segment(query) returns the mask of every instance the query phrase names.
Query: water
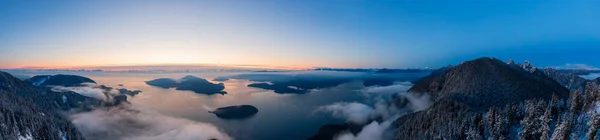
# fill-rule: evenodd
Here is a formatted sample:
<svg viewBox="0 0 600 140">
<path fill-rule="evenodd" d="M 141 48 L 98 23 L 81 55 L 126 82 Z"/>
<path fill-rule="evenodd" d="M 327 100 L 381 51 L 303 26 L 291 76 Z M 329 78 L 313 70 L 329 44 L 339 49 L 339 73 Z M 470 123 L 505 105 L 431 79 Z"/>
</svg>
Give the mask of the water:
<svg viewBox="0 0 600 140">
<path fill-rule="evenodd" d="M 361 81 L 350 82 L 334 87 L 312 91 L 305 94 L 278 94 L 269 90 L 247 87 L 253 81 L 232 79 L 224 82 L 227 94 L 223 95 L 218 94 L 210 95 L 199 94 L 188 91 L 179 91 L 172 89 L 163 89 L 147 85 L 143 82 L 159 78 L 171 78 L 178 79 L 187 75 L 191 75 L 211 80 L 217 77 L 250 73 L 248 72 L 217 72 L 195 73 L 164 73 L 158 74 L 136 73 L 81 72 L 61 73 L 79 75 L 91 78 L 99 84 L 120 88 L 119 84 L 123 84 L 122 88 L 133 90 L 139 89 L 143 92 L 128 100 L 133 104 L 150 108 L 165 115 L 213 124 L 232 137 L 243 140 L 250 139 L 282 139 L 291 140 L 308 138 L 317 132 L 320 126 L 332 123 L 343 123 L 345 120 L 334 118 L 329 114 L 314 111 L 317 107 L 337 102 L 358 102 L 368 104 L 373 104 L 362 92 L 363 87 Z M 240 120 L 226 120 L 218 118 L 207 111 L 220 107 L 243 104 L 253 105 L 258 108 L 259 112 L 251 118 Z M 414 80 L 425 75 L 421 74 L 398 74 L 388 75 L 396 77 L 401 81 Z M 55 72 L 22 72 L 16 71 L 11 73 L 21 76 L 32 76 L 42 74 L 60 74 Z M 329 74 L 354 75 L 362 73 L 344 72 L 325 72 Z M 298 72 L 278 72 L 278 74 L 298 74 Z M 300 73 L 325 73 L 316 71 L 306 71 Z"/>
<path fill-rule="evenodd" d="M 581 77 L 588 80 L 593 80 L 599 77 L 600 77 L 600 73 L 589 73 L 591 74 L 583 75 L 578 75 Z"/>
</svg>

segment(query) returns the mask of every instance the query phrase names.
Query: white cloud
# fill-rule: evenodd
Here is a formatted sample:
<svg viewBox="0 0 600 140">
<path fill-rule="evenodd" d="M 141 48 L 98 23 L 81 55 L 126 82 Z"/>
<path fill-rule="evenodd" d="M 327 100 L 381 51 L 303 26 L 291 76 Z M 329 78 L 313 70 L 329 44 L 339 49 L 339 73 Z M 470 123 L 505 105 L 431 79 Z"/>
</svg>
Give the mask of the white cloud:
<svg viewBox="0 0 600 140">
<path fill-rule="evenodd" d="M 374 121 L 369 124 L 363 127 L 362 131 L 361 131 L 355 135 L 351 134 L 353 133 L 346 132 L 337 136 L 337 137 L 333 139 L 337 140 L 380 140 L 384 138 L 384 134 L 391 124 L 392 121 L 385 121 L 381 123 L 379 123 L 375 121 Z"/>
<path fill-rule="evenodd" d="M 164 115 L 141 108 L 129 108 L 126 106 L 118 106 L 120 107 L 106 108 L 100 108 L 90 112 L 74 114 L 70 116 L 71 120 L 86 139 L 93 140 L 115 139 L 116 140 L 164 140 L 168 139 L 179 140 L 195 140 L 199 139 L 206 140 L 211 139 L 228 140 L 233 139 L 211 124 L 193 121 L 181 118 L 177 118 Z"/>
<path fill-rule="evenodd" d="M 567 63 L 567 64 L 560 66 L 554 66 L 554 68 L 559 69 L 576 69 L 593 70 L 599 70 L 599 68 L 587 65 L 588 64 L 575 64 Z"/>
<path fill-rule="evenodd" d="M 581 77 L 588 80 L 593 80 L 599 77 L 600 77 L 600 73 L 591 73 L 587 75 L 578 75 Z"/>
<path fill-rule="evenodd" d="M 408 91 L 413 84 L 409 82 L 399 82 L 401 83 L 396 83 L 392 85 L 388 86 L 378 86 L 368 87 L 364 89 L 364 92 L 368 94 L 391 94 L 400 93 Z"/>
<path fill-rule="evenodd" d="M 330 105 L 324 106 L 318 108 L 317 111 L 327 112 L 331 112 L 334 117 L 346 119 L 349 123 L 350 122 L 358 124 L 364 124 L 368 122 L 371 118 L 371 115 L 374 110 L 373 108 L 368 106 L 364 104 L 354 102 L 350 103 L 344 102 L 337 102 Z"/>
<path fill-rule="evenodd" d="M 412 111 L 419 111 L 424 110 L 429 108 L 433 103 L 431 100 L 429 95 L 424 95 L 418 96 L 412 93 L 406 93 L 402 95 L 408 99 L 409 103 L 410 102 L 408 106 Z"/>
<path fill-rule="evenodd" d="M 409 82 L 404 82 L 386 86 L 365 87 L 361 90 L 367 95 L 368 100 L 374 100 L 374 107 L 359 103 L 351 103 L 339 102 L 329 105 L 320 107 L 317 111 L 331 112 L 334 117 L 346 119 L 349 122 L 357 124 L 366 124 L 360 132 L 355 135 L 351 133 L 347 132 L 338 135 L 335 139 L 338 140 L 378 140 L 386 138 L 393 132 L 387 131 L 391 123 L 403 115 L 417 111 L 425 110 L 432 105 L 432 101 L 428 95 L 419 95 L 407 92 L 413 84 Z M 376 119 L 383 119 L 381 123 L 374 121 Z M 376 98 L 370 98 L 373 94 Z M 396 96 L 393 98 L 389 97 L 391 96 Z"/>
<path fill-rule="evenodd" d="M 102 89 L 88 86 L 78 87 L 70 87 L 58 86 L 54 86 L 50 89 L 53 91 L 58 92 L 63 92 L 72 91 L 79 94 L 84 96 L 93 98 L 98 99 L 103 101 L 107 101 L 108 99 L 108 98 L 104 93 Z"/>
<path fill-rule="evenodd" d="M 226 140 L 233 139 L 211 124 L 193 121 L 181 118 L 177 118 L 163 115 L 141 107 L 129 104 L 111 107 L 101 107 L 89 112 L 81 112 L 69 115 L 72 122 L 84 136 L 87 140 L 102 140 L 106 139 L 125 140 L 164 140 L 168 139 L 179 140 L 192 140 L 201 139 L 205 140 L 212 139 Z M 112 100 L 112 96 L 119 94 L 119 91 L 114 89 L 110 90 L 105 90 L 92 83 L 87 83 L 80 87 L 72 87 L 54 86 L 51 90 L 59 92 L 72 91 L 87 97 L 95 98 L 107 102 Z"/>
</svg>

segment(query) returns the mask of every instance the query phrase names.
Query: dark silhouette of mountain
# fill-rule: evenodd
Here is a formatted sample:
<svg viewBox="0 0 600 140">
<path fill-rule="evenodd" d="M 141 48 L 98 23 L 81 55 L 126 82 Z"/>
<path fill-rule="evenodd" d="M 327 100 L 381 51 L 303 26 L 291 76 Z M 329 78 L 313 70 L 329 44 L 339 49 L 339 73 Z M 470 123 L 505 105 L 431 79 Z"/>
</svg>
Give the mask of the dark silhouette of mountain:
<svg viewBox="0 0 600 140">
<path fill-rule="evenodd" d="M 321 71 L 333 71 L 352 72 L 360 72 L 377 73 L 381 73 L 379 74 L 386 73 L 415 73 L 426 72 L 430 72 L 433 70 L 431 69 L 397 69 L 379 68 L 316 68 L 312 70 Z"/>
<path fill-rule="evenodd" d="M 164 88 L 173 88 L 177 86 L 178 82 L 177 80 L 169 78 L 161 78 L 153 80 L 149 81 L 146 81 L 146 84 L 153 86 Z"/>
<path fill-rule="evenodd" d="M 584 87 L 587 80 L 583 78 L 576 74 L 570 73 L 559 72 L 559 71 L 550 68 L 546 68 L 545 70 L 544 68 L 544 73 L 549 77 L 556 81 L 560 84 L 571 90 L 576 90 Z"/>
<path fill-rule="evenodd" d="M 269 90 L 273 90 L 273 92 L 282 94 L 287 93 L 302 94 L 308 92 L 308 90 L 296 88 L 291 88 L 293 87 L 283 84 L 278 84 L 260 83 L 254 83 L 247 85 L 248 87 L 259 88 Z"/>
<path fill-rule="evenodd" d="M 251 105 L 239 105 L 235 106 L 230 106 L 219 108 L 213 111 L 209 111 L 209 113 L 213 113 L 214 114 L 218 117 L 224 119 L 242 119 L 250 117 L 258 113 L 258 109 L 255 107 Z"/>
<path fill-rule="evenodd" d="M 27 87 L 28 84 L 15 77 L 8 73 L 0 71 L 0 90 L 13 91 Z"/>
<path fill-rule="evenodd" d="M 309 138 L 307 139 L 310 140 L 332 140 L 336 138 L 336 136 L 345 132 L 350 132 L 348 133 L 356 134 L 362 130 L 362 126 L 360 125 L 353 124 L 349 123 L 344 123 L 346 124 L 327 124 L 320 127 L 317 133 Z"/>
<path fill-rule="evenodd" d="M 557 108 L 552 106 L 545 107 L 550 100 L 554 101 L 569 98 L 569 90 L 547 76 L 540 70 L 532 66 L 527 62 L 523 64 L 506 63 L 494 58 L 481 58 L 464 62 L 457 66 L 451 66 L 438 70 L 416 82 L 409 92 L 419 93 L 431 96 L 434 103 L 429 109 L 400 117 L 393 124 L 396 132 L 396 139 L 480 139 L 495 138 L 501 135 L 510 135 L 506 131 L 521 120 L 532 116 L 543 116 L 545 108 Z M 494 108 L 502 108 L 503 116 L 511 118 L 498 118 L 498 128 L 492 127 L 485 127 L 485 121 L 496 121 L 482 118 L 482 111 L 485 116 L 487 110 L 497 110 Z M 537 135 L 527 129 L 520 138 L 529 139 Z M 530 110 L 525 107 L 530 106 L 535 109 Z M 510 111 L 521 112 L 520 115 Z M 494 133 L 486 133 L 488 129 Z M 529 128 L 526 124 L 523 129 Z M 541 110 L 541 115 L 536 109 Z M 494 122 L 489 125 L 494 126 Z M 531 112 L 531 115 L 525 113 Z"/>
<path fill-rule="evenodd" d="M 117 89 L 121 95 L 122 94 L 133 96 L 132 97 L 142 92 L 141 90 L 130 90 L 123 88 L 119 88 Z"/>
<path fill-rule="evenodd" d="M 349 77 L 333 76 L 320 75 L 304 74 L 293 75 L 279 74 L 243 74 L 229 77 L 235 79 L 246 79 L 251 81 L 260 82 L 258 83 L 253 83 L 248 85 L 248 87 L 261 88 L 261 89 L 272 90 L 276 93 L 283 94 L 291 93 L 292 94 L 302 94 L 307 92 L 312 89 L 318 89 L 332 87 L 358 79 L 354 77 L 348 78 Z"/>
<path fill-rule="evenodd" d="M 336 135 L 348 130 L 349 128 L 349 127 L 345 125 L 332 124 L 328 124 L 320 127 L 318 133 L 313 136 L 307 139 L 310 140 L 333 140 L 336 136 Z"/>
<path fill-rule="evenodd" d="M 218 78 L 214 78 L 213 81 L 217 81 L 222 82 L 230 80 L 228 79 L 230 78 L 222 77 L 216 77 Z"/>
<path fill-rule="evenodd" d="M 84 139 L 80 133 L 71 122 L 55 110 L 62 104 L 54 102 L 51 96 L 53 96 L 49 91 L 35 87 L 30 86 L 26 83 L 21 81 L 9 74 L 4 72 L 0 72 L 0 102 L 0 139 L 12 140 L 13 139 L 43 139 L 54 140 L 69 139 L 75 140 Z"/>
<path fill-rule="evenodd" d="M 355 73 L 351 75 L 338 73 L 334 74 L 328 73 L 323 73 L 309 74 L 305 73 L 297 74 L 288 74 L 278 73 L 276 74 L 242 74 L 228 77 L 226 78 L 248 80 L 256 82 L 248 85 L 248 87 L 261 88 L 261 89 L 272 90 L 276 93 L 283 94 L 303 94 L 315 89 L 320 89 L 334 87 L 346 83 L 354 81 L 362 81 L 364 86 L 387 86 L 399 81 L 413 81 L 427 73 L 417 74 L 412 72 L 410 75 L 394 74 L 383 74 L 361 73 Z"/>
<path fill-rule="evenodd" d="M 580 69 L 559 69 L 556 71 L 563 73 L 568 73 L 578 75 L 587 75 L 593 73 L 600 73 L 600 70 L 594 69 L 596 70 Z"/>
<path fill-rule="evenodd" d="M 415 73 L 426 72 L 430 72 L 434 70 L 430 69 L 387 69 L 383 68 L 385 69 L 380 69 L 374 72 L 377 73 Z"/>
<path fill-rule="evenodd" d="M 64 75 L 60 74 L 58 75 L 38 75 L 25 80 L 25 82 L 29 83 L 35 86 L 81 86 L 82 83 L 96 83 L 96 82 L 86 77 L 74 75 Z"/>
<path fill-rule="evenodd" d="M 416 82 L 409 92 L 424 93 L 431 95 L 433 100 L 438 100 L 444 98 L 460 98 L 471 99 L 473 100 L 465 103 L 472 107 L 487 109 L 490 106 L 522 101 L 528 99 L 536 98 L 551 99 L 553 93 L 562 98 L 568 97 L 569 90 L 539 71 L 525 69 L 515 64 L 507 64 L 495 58 L 480 58 L 475 60 L 464 62 L 455 67 L 451 67 L 443 68 Z"/>
<path fill-rule="evenodd" d="M 205 79 L 192 76 L 186 76 L 178 80 L 167 78 L 162 78 L 149 81 L 146 81 L 146 84 L 153 86 L 164 88 L 174 88 L 177 90 L 183 90 L 192 91 L 196 93 L 205 94 L 217 94 L 215 93 L 223 94 L 227 94 L 225 93 L 227 92 L 223 91 L 225 87 L 223 83 L 214 84 Z"/>
</svg>

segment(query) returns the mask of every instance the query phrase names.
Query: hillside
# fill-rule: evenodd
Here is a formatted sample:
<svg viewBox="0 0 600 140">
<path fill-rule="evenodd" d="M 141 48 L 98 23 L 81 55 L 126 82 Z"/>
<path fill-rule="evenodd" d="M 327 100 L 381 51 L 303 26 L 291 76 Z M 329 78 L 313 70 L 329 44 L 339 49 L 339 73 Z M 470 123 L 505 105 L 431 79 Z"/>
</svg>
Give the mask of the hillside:
<svg viewBox="0 0 600 140">
<path fill-rule="evenodd" d="M 441 100 L 451 98 L 461 98 L 469 102 L 462 102 L 471 107 L 484 109 L 490 106 L 497 105 L 501 105 L 513 102 L 517 102 L 532 98 L 551 99 L 552 94 L 556 94 L 559 98 L 564 98 L 568 97 L 569 90 L 564 87 L 542 73 L 541 75 L 535 71 L 530 72 L 514 64 L 508 64 L 494 58 L 480 58 L 475 60 L 464 62 L 457 66 L 443 68 L 416 82 L 409 92 L 423 93 L 431 95 L 434 100 Z"/>
<path fill-rule="evenodd" d="M 37 104 L 33 101 L 37 101 L 36 96 L 43 96 L 43 90 L 32 87 L 9 74 L 4 72 L 0 72 L 0 139 L 4 139 L 8 140 L 13 139 L 42 139 L 53 140 L 74 139 L 72 140 L 84 139 L 82 136 L 72 123 L 53 109 L 55 105 L 52 105 L 47 102 Z M 30 94 L 20 94 L 27 91 Z"/>
<path fill-rule="evenodd" d="M 570 131 L 555 131 L 550 129 L 563 125 L 571 127 L 577 124 L 585 124 L 591 119 L 579 119 L 584 122 L 577 122 L 576 116 L 586 116 L 578 115 L 585 101 L 581 97 L 582 93 L 573 93 L 573 101 L 568 100 L 569 96 L 569 90 L 549 77 L 540 70 L 528 63 L 522 64 L 506 63 L 494 58 L 481 58 L 464 62 L 456 66 L 451 66 L 441 69 L 418 81 L 409 91 L 432 96 L 434 103 L 429 109 L 400 117 L 393 123 L 396 133 L 396 139 L 402 140 L 407 139 L 538 139 L 550 138 L 555 133 L 557 138 L 570 134 Z M 555 121 L 559 118 L 563 118 L 563 122 Z"/>
</svg>

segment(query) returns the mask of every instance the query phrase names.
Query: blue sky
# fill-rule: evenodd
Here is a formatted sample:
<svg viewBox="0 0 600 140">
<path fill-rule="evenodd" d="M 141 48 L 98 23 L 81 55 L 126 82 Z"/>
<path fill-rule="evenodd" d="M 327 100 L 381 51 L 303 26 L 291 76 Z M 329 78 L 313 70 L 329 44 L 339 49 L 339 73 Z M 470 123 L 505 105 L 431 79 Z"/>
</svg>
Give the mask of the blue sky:
<svg viewBox="0 0 600 140">
<path fill-rule="evenodd" d="M 323 1 L 317 0 L 295 1 L 140 1 L 71 1 L 0 1 L 0 67 L 30 67 L 122 65 L 169 64 L 234 64 L 294 67 L 376 67 L 398 68 L 438 67 L 484 56 L 495 57 L 506 60 L 511 58 L 520 61 L 530 60 L 533 64 L 544 67 L 571 64 L 583 64 L 600 67 L 599 55 L 600 49 L 600 1 L 507 1 L 485 2 L 463 1 Z"/>
</svg>

